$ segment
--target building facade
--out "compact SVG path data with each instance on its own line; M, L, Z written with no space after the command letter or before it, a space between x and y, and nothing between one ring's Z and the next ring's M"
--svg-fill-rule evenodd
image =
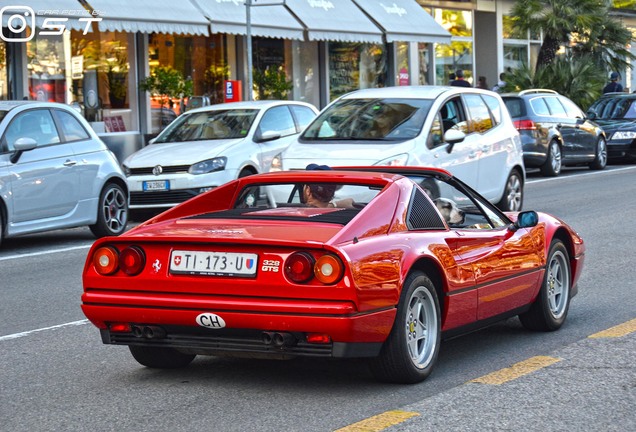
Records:
M321 109L343 93L362 88L401 85L447 84L451 72L462 69L467 80L475 86L478 76L484 76L490 87L496 85L499 73L535 61L541 42L541 34L518 34L510 23L509 12L514 2L510 0L435 1L431 0L290 0L215 0L135 0L56 0L53 5L45 0L0 1L2 37L0 43L0 98L56 101L76 106L120 159L143 145L148 137L158 132L187 106L187 99L162 100L138 89L140 82L159 66L172 68L192 82L193 94L215 103L224 102L226 79L242 83L241 98L285 98L306 101Z

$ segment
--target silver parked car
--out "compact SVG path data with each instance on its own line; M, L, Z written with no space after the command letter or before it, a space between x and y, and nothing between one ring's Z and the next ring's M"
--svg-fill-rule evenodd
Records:
M88 225L95 236L118 235L124 232L128 219L128 190L124 175L114 155L107 148L84 119L71 106L55 103L20 101L2 101L0 105L0 239L37 232Z

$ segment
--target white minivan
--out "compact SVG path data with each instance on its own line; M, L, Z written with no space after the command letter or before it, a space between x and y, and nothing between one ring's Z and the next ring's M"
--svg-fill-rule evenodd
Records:
M310 163L334 166L353 165L420 166L444 168L471 186L504 211L518 211L522 209L525 174L522 148L519 135L499 94L486 90L461 87L431 86L403 86L360 90L342 96L323 109L319 115L289 147L274 158L272 170L304 169Z

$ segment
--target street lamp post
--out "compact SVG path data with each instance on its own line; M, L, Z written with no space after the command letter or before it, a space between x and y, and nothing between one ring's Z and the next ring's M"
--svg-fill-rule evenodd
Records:
M252 49L251 26L251 9L253 0L245 0L246 12L246 27L247 61L247 100L252 102L253 98L253 74L252 70L253 66L252 61Z

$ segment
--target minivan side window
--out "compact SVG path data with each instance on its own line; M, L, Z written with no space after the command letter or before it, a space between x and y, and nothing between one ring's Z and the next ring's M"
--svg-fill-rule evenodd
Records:
M532 108L536 115L545 116L550 116L550 112L543 98L539 97L538 98L534 98L530 100L530 104Z
M584 118L584 115L580 108L573 102L566 98L562 97L563 98L559 98L560 101L564 107L567 113L568 117L575 118Z
M565 110L563 106L556 97L547 97L546 96L545 101L548 106L551 113L551 115L558 117L567 117L566 111Z
M441 108L439 112L441 116L443 129L444 133L452 128L459 130L467 134L469 133L468 126L460 98L456 97L446 102Z
M493 127L493 123L491 118L489 109L479 94L465 94L464 96L469 114L470 119L468 128L470 132L484 133Z

